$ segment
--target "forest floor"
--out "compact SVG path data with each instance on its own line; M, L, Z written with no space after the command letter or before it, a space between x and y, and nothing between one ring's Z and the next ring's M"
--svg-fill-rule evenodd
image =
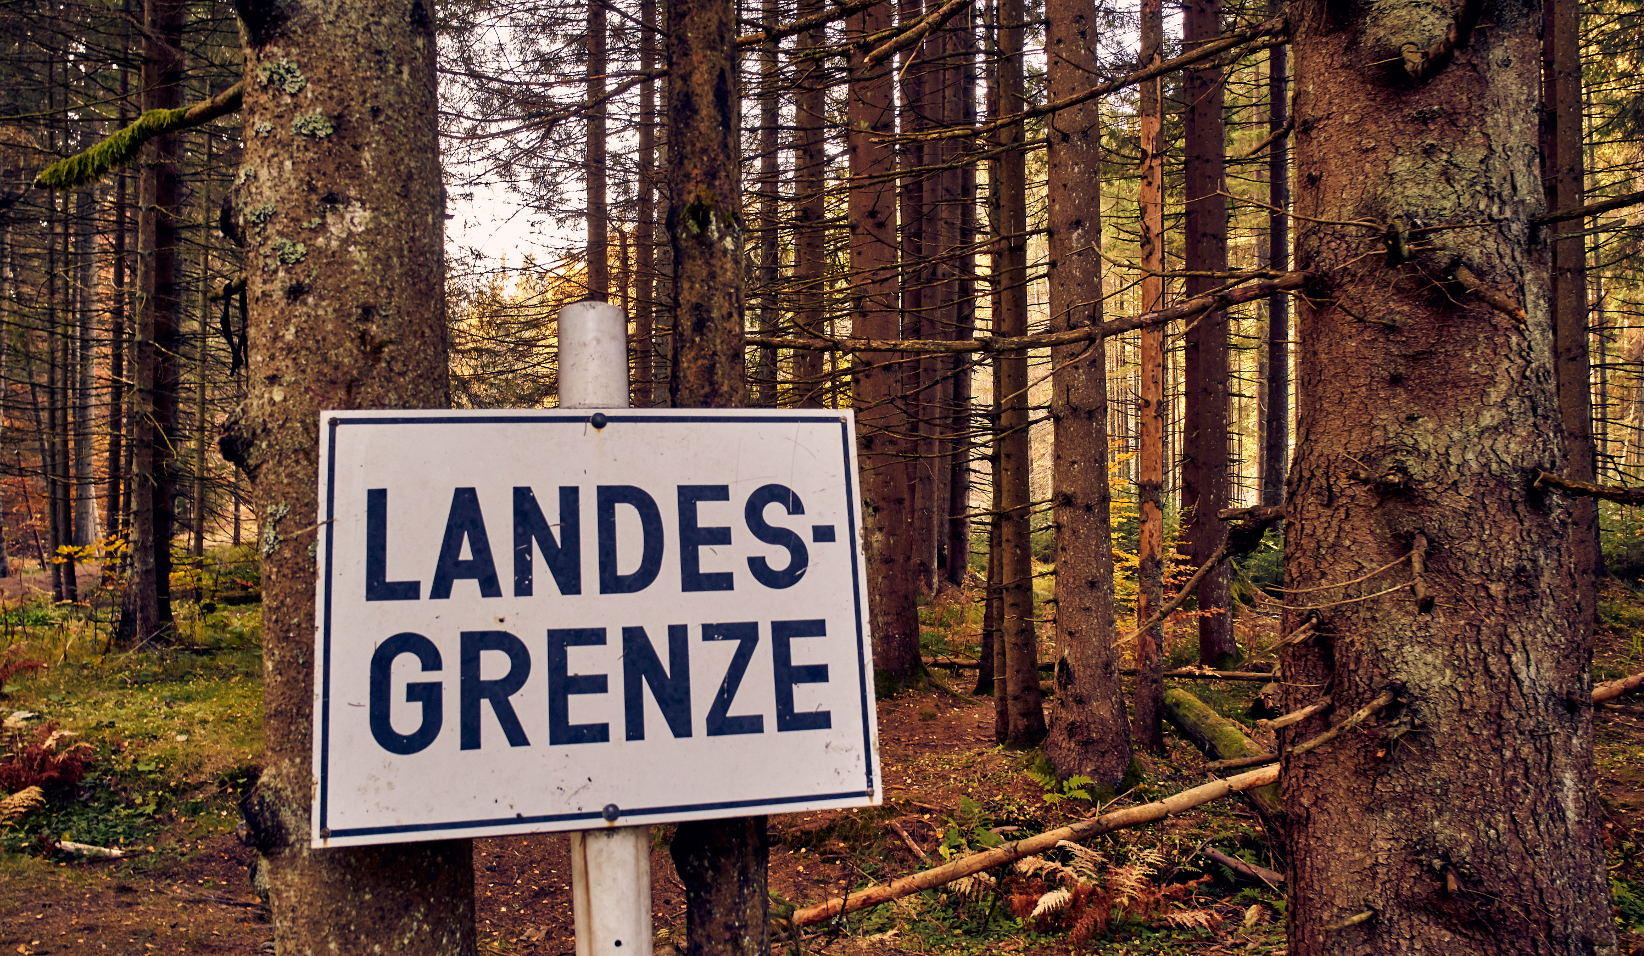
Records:
M80 783L50 791L47 804L0 828L0 954L272 953L272 929L246 875L252 854L235 839L236 801L256 773L261 749L257 608L212 609L181 622L197 636L190 649L122 656L109 653L98 625L65 620L60 610L15 607L0 613L0 716L15 717L5 752L14 753L54 722L77 733L91 760ZM850 954L944 953L1267 954L1284 952L1282 888L1245 880L1200 855L1205 847L1281 871L1257 818L1238 801L1220 801L1152 826L1110 833L1086 844L1097 856L1061 849L1039 860L1040 873L1007 875L1002 894L978 880L925 892L774 943L773 951ZM938 670L934 686L877 705L886 800L881 808L772 816L769 882L775 913L905 875L997 840L996 827L1018 838L1098 813L1075 785L1045 786L1028 756L994 744L992 700L965 694L975 677ZM568 842L562 834L475 841L475 874L481 953L550 956L573 953ZM1597 714L1597 766L1606 817L1604 826L1626 955L1644 956L1644 712L1635 697ZM1606 586L1595 678L1605 680L1644 669L1644 596L1613 582ZM1206 781L1201 754L1172 734L1166 755L1142 758L1144 780L1103 810L1154 800ZM683 929L684 907L663 827L655 830L652 866L657 951L669 954ZM1107 892L1104 925L1073 926L1071 907L1033 920L1025 911L1057 882L1059 871ZM1193 689L1225 715L1241 720L1259 684L1200 684ZM927 649L942 658L963 651L964 614L944 625L939 613L928 617ZM126 850L123 860L88 861L52 849L60 839ZM1240 634L1257 650L1271 635L1272 621L1244 610ZM4 677L5 662L46 657L50 669Z

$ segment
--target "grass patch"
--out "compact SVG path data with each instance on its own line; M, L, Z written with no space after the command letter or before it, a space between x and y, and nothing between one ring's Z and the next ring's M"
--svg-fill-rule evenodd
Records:
M0 831L0 852L40 853L59 840L122 848L149 845L164 829L186 838L235 827L239 794L256 775L262 747L260 612L256 606L203 609L203 604L177 603L180 646L136 652L113 652L106 647L111 620L89 608L33 605L6 609L8 657L45 660L48 668L12 677L0 710L26 729L53 721L91 748L92 759L84 777L74 784L48 787L46 803Z

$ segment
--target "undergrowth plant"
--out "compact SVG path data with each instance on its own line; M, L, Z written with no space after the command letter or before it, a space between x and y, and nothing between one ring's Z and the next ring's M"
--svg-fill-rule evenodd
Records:
M0 698L4 698L11 692L9 688L13 678L21 674L42 670L48 666L44 661L28 658L12 656L16 648L7 649L4 659L0 659Z
M1045 790L1043 797L1046 804L1053 806L1065 800L1071 799L1091 802L1093 798L1089 788L1096 782L1092 779L1082 775L1073 775L1064 781L1058 780L1052 771L1035 766L1026 769L1025 773Z
M93 748L87 743L75 743L59 750L59 745L75 735L60 728L59 724L54 721L32 729L16 728L10 731L0 755L0 791L9 792L79 783L93 759Z
M33 785L0 799L0 827L16 821L22 814L44 802L44 794L42 788Z
M1212 909L1190 905L1197 888L1211 880L1208 875L1186 883L1162 883L1154 879L1165 860L1155 848L1139 848L1128 863L1114 864L1100 852L1069 841L1060 841L1057 848L1067 854L1067 862L1060 862L1045 854L1018 860L1013 870L1022 880L1009 896L1011 913L1042 932L1067 931L1074 946L1082 947L1124 925L1210 930L1220 927L1221 917Z

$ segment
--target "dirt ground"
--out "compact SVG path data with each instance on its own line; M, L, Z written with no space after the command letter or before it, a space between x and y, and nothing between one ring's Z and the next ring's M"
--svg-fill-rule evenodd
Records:
M246 877L250 854L232 835L177 818L159 838L127 860L97 863L0 856L0 954L271 954L272 928ZM1096 812L1080 801L1046 807L1042 788L1021 772L1021 758L994 747L992 703L929 690L878 705L887 808L875 817L873 853L884 863L878 879L916 871L922 853L934 858L946 824L965 797L1034 807L1041 825L1054 826ZM568 846L563 834L476 841L475 850L477 913L482 953L557 956L574 952ZM1635 695L1619 709L1603 709L1598 716L1598 769L1607 815L1604 835L1622 874L1644 878L1644 709ZM837 836L838 811L772 817L771 891L782 899L806 905L861 884L865 875ZM1186 948L1144 951L1182 953L1283 952L1278 923L1253 928L1238 900L1212 901L1228 913L1227 928ZM667 954L684 926L683 893L665 847L658 845L651 856L657 952ZM839 940L813 934L804 951L861 954L925 952L930 940L869 932L864 923L859 934ZM942 943L949 952L1072 953L1069 938L1027 935ZM1160 796L1204 781L1197 752L1175 742L1171 754L1149 766ZM1170 820L1149 836L1191 847L1207 824L1190 816ZM1242 808L1228 803L1210 828L1256 824ZM1598 661L1620 667L1625 642L1616 642ZM1644 937L1625 941L1622 952L1644 956ZM1107 953L1143 951L1098 944L1092 949Z
M254 954L272 951L272 930L246 876L252 853L226 833L191 840L186 819L156 841L153 850L123 861L42 863L19 860L0 872L0 955L104 953L137 956L153 953ZM476 840L475 859L477 918L483 951L552 956L574 952L568 839L562 834ZM993 751L991 701L971 702L929 692L879 704L881 755L886 771L888 803L907 810L901 825L929 854L939 837L930 817L956 809L959 793L935 775L910 772L909 764L921 756L960 757L1003 769L1013 758ZM849 889L855 876L846 863L788 849L794 835L824 825L835 812L773 816L770 890L786 899L808 904ZM665 934L683 932L684 896L665 846L652 853L652 890L659 951L669 944ZM892 849L909 871L915 868L913 852L898 842ZM1023 783L1023 794L1036 792L1031 782Z

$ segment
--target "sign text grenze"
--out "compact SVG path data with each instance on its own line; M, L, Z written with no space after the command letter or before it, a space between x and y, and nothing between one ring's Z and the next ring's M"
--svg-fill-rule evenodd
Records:
M528 411L524 412L327 412L322 415L315 698L315 846L333 846L597 827L876 804L879 792L866 596L860 549L853 420L849 411Z

